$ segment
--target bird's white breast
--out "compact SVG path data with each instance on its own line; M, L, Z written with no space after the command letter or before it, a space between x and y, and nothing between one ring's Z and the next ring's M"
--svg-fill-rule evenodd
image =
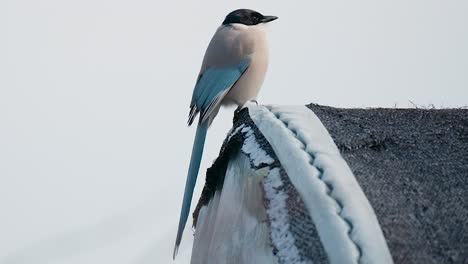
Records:
M225 97L221 103L222 105L236 104L240 106L250 100L256 99L258 93L264 80L268 64L268 48L265 28L264 24L252 26L248 26L240 24L234 24L227 26L220 26L213 37L206 52L201 71L202 72L208 67L226 67L237 63L246 57L250 57L251 63L246 71L236 83Z

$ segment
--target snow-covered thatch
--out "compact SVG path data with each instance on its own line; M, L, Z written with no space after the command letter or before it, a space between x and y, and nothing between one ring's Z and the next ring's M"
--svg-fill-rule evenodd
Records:
M468 109L341 109L311 104L306 107L260 106L249 103L235 115L233 128L224 143L219 156L207 173L205 187L193 216L196 229L191 263L391 263L392 259L397 263L465 263L468 259L468 219L466 215L466 199L468 192Z
M191 263L392 263L392 259L380 226L374 211L348 165L342 157L332 138L315 114L306 106L259 106L249 103L236 115L232 131L228 136L217 160L207 172L206 185L194 215L196 230Z

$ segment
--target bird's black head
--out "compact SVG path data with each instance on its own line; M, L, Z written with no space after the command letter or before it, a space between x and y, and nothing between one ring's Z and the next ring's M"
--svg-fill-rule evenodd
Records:
M238 9L228 14L222 24L225 25L236 23L243 24L248 26L255 25L262 23L266 23L277 19L279 17L273 16L265 16L261 14L258 12L248 9Z

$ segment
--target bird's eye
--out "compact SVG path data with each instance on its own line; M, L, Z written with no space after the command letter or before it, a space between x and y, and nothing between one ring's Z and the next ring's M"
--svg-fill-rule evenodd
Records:
M255 13L255 15L251 17L252 24L254 25L258 24L261 20L261 18L257 15Z

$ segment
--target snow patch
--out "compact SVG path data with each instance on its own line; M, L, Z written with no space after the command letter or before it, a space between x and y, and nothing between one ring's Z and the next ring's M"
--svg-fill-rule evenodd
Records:
M228 134L228 137L227 142L229 142L233 136L235 136L243 127L244 129L244 126L246 125L242 124L241 125L234 129L234 130L233 132L231 128L231 130Z
M242 147L242 151L248 155L256 167L263 163L269 165L273 164L274 160L274 159L269 156L266 152L266 151L262 149L255 139L254 132L250 127L246 126L240 131L245 134L245 138L244 143Z
M282 263L312 264L312 261L301 261L298 248L296 246L294 237L289 228L290 227L288 215L289 215L286 203L288 196L283 190L283 183L281 179L279 168L274 168L269 173L265 180L263 185L266 197L269 201L269 205L267 209L267 213L269 217L271 225L271 236L272 242L278 251L277 254Z

